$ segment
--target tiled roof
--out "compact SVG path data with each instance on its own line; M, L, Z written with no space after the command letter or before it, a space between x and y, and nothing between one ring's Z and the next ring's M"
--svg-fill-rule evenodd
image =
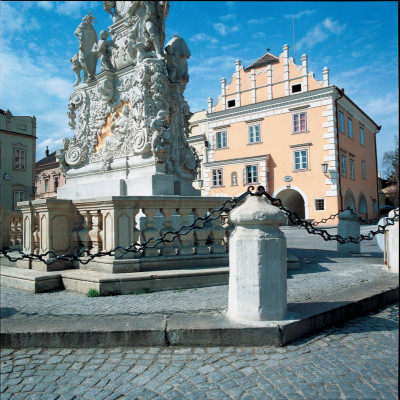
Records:
M45 157L42 159L35 163L35 167L38 168L42 168L47 165L57 163L56 158L56 151L52 152L54 153L49 154L49 156Z
M253 69L255 69L271 64L279 63L279 58L275 56L268 52L265 54L260 58L252 64L244 69L246 71Z

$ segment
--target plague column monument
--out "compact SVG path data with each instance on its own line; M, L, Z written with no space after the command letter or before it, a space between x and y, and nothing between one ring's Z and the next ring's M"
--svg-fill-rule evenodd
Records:
M182 37L174 36L164 47L165 35L165 21L168 15L169 5L167 1L103 1L104 9L112 16L113 22L108 31L102 29L99 39L93 26L95 19L91 14L84 16L74 35L79 39L79 51L71 60L72 68L76 75L75 89L70 98L68 106L69 126L76 131L71 140L65 139L63 148L57 151L58 160L68 183L59 189L58 198L74 200L107 196L166 195L199 195L199 191L193 188L192 183L198 169L198 157L186 140L189 130L190 109L183 95L188 79L187 59L192 55ZM100 59L101 71L96 76L96 63ZM80 76L83 70L83 82Z

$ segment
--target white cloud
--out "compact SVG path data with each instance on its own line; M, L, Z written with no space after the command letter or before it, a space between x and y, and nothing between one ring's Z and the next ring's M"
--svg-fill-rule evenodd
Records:
M265 38L266 36L266 34L265 33L260 31L261 32L258 32L252 35L252 38L255 39Z
M48 11L52 10L54 6L54 2L52 1L37 1L36 3L37 7L41 8L47 11Z
M380 97L374 96L369 98L363 107L369 114L376 116L379 120L381 116L385 116L389 115L393 116L397 121L398 119L399 105L397 93L390 92Z
M253 25L263 24L274 19L273 17L269 17L267 18L251 19L247 21L248 24Z
M36 19L32 17L28 17L20 10L13 7L9 3L2 2L1 23L3 32L7 32L8 34L15 35L23 34L23 33L39 29L40 25Z
M228 33L235 32L239 30L239 26L237 25L232 26L228 26L222 23L214 23L213 26L216 31L222 36L226 36Z
M329 17L320 23L318 24L301 39L296 45L296 51L304 47L311 49L314 45L327 39L331 33L337 35L341 33L346 29L346 25L339 25L338 21L334 21Z
M234 20L236 19L236 15L234 14L226 14L228 15L220 16L219 19L221 19L221 20L226 22L227 21Z
M214 43L218 43L218 39L212 37L205 33L197 33L192 38L188 39L193 42L199 42L206 41L216 44Z
M284 18L288 19L292 19L293 17L298 19L304 16L309 16L315 13L317 11L315 10L305 10L303 11L302 11L297 14L288 14L284 15Z
M93 9L97 6L96 2L92 1L91 2L81 1L57 1L55 11L59 14L69 16L79 17L79 19L82 15L81 14L83 9L93 8Z
M240 47L240 44L236 43L237 44L231 44L223 46L220 48L224 51L231 50L235 48Z

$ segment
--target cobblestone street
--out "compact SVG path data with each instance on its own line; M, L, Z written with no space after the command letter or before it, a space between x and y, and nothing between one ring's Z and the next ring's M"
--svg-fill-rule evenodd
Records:
M169 348L63 349L25 349L21 350L3 349L1 353L1 399L96 399L308 399L398 399L398 305L392 305L378 312L348 322L295 342L283 348L263 347L245 348L241 347L233 348Z

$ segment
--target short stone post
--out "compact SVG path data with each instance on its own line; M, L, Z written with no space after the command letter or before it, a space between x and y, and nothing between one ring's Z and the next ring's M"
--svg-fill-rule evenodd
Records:
M344 210L344 211L338 214L339 223L338 226L338 235L344 238L352 237L357 239L360 235L360 224L356 216L348 210ZM344 244L337 242L337 251L345 253L360 253L360 243L348 242Z
M387 236L387 245L385 250L387 251L386 258L388 267L392 272L399 273L399 215L397 215L394 220L394 225L390 225L386 227L388 233ZM390 218L394 218L394 211L391 211L388 216ZM397 213L400 211L397 209Z
M245 203L231 212L229 216L231 222L236 226L229 240L229 264L230 268L229 287L228 316L233 319L251 322L256 321L275 321L284 319L287 312L287 263L286 238L277 226L285 220L285 214L275 206L271 205L265 197L251 196L246 199Z

